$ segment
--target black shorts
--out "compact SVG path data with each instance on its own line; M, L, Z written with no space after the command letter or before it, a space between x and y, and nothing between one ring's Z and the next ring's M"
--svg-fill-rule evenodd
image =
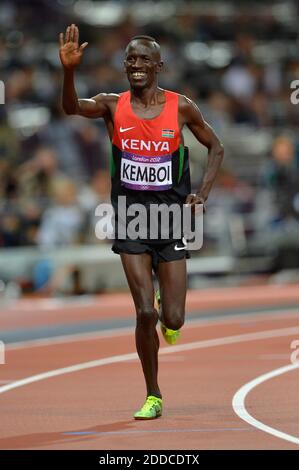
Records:
M136 254L149 253L152 257L153 269L156 270L159 262L167 262L190 258L190 254L185 248L183 244L180 240L173 240L168 243L151 243L139 241L127 240L115 240L115 241L112 247L112 251L118 254L123 253Z

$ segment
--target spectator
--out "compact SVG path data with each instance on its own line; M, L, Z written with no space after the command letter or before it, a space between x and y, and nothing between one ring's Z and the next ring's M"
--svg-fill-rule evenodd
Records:
M279 217L284 217L294 213L294 204L295 198L299 190L299 170L296 159L294 140L287 135L280 135L274 140L272 148L271 158L263 167L261 173L261 181L263 186L270 190L273 195L275 206Z
M42 217L41 225L38 232L38 244L43 248L52 248L56 246L64 246L79 242L84 220L82 212L77 204L77 190L73 181L67 178L59 178L54 181L52 188L53 198L54 203L52 207L46 209Z

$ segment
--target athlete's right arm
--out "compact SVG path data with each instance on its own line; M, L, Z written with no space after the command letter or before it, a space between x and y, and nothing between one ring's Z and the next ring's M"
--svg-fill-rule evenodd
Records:
M66 114L75 114L91 118L106 117L110 110L110 106L111 102L117 100L118 95L103 93L89 99L78 99L74 83L74 76L75 68L79 65L85 48L89 44L86 42L79 47L79 31L77 26L73 24L67 27L65 35L61 32L59 36L60 48L59 52L60 56L60 59L64 69L63 91L62 98L62 105Z

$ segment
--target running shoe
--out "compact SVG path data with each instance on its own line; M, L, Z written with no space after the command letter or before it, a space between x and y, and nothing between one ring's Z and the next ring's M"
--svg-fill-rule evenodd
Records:
M173 345L176 343L179 338L181 333L180 329L176 330L173 330L166 327L162 322L160 318L160 305L161 307L160 293L159 289L158 289L155 294L155 307L157 310L159 315L161 332L165 340L168 344Z
M162 414L162 399L155 396L149 395L146 400L144 404L140 410L134 414L134 418L137 420L155 419L161 416Z

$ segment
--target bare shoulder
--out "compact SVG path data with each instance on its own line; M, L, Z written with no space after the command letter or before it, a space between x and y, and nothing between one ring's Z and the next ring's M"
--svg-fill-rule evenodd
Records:
M100 100L104 102L117 102L120 96L119 94L113 93L100 93L93 97L93 99Z
M178 101L179 111L182 112L187 111L187 112L195 108L195 109L199 111L199 109L195 102L186 96L181 94L178 94L179 99Z
M118 94L111 94L101 93L99 94L87 99L78 99L78 109L77 114L89 118L104 118L113 117L115 112L117 102L119 98Z
M179 99L178 102L178 110L184 122L187 123L194 120L199 121L203 120L201 113L199 109L199 108L195 102L186 96L181 94L178 94Z
M118 94L110 93L99 93L99 94L87 99L78 99L79 106L79 110L78 114L85 117L92 118L110 118L114 116L115 111L119 96Z
M115 93L100 93L90 99L94 100L97 103L105 105L109 108L114 108L116 105L119 99L120 95Z

